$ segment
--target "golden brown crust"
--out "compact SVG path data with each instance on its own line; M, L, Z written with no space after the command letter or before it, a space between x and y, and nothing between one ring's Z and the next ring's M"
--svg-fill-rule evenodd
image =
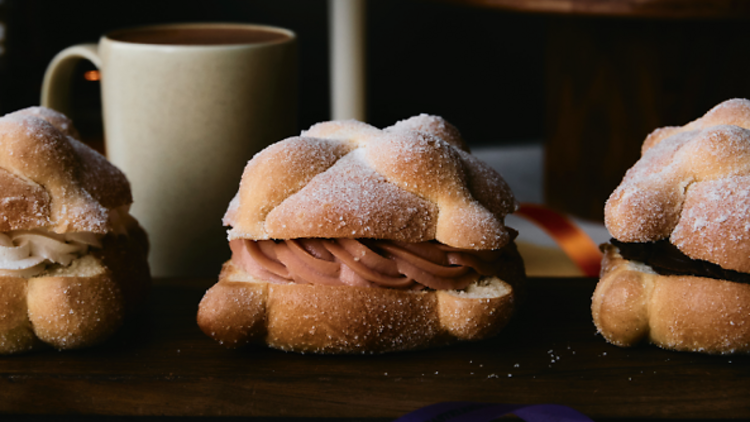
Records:
M121 325L123 317L123 300L120 290L112 278L112 274L102 268L102 272L92 277L38 277L29 279L27 289L28 317L36 335L42 341L59 349L73 349L89 346L100 342L111 335Z
M70 267L51 270L39 276L28 279L16 277L0 277L0 339L0 354L7 354L25 352L49 345L59 349L71 349L85 347L102 342L112 335L120 326L124 317L133 311L144 301L151 282L146 257L147 247L143 230L137 226L131 226L128 236L106 236L103 242L103 248L73 262Z
M684 254L694 259L712 262L724 268L750 274L750 213L750 175L707 181L695 184L687 191L680 220L669 238Z
M224 218L231 239L369 238L414 242L436 241L457 248L479 250L508 249L501 257L503 270L495 277L485 277L463 291L409 291L381 288L300 284L272 284L252 277L230 261L225 264L217 284L207 291L199 307L197 322L206 334L228 347L239 347L249 343L259 343L283 350L320 353L375 353L419 349L464 340L479 340L496 334L507 322L520 301L524 276L523 263L512 242L515 232L504 225L504 217L518 206L507 184L497 172L471 155L457 129L437 116L419 115L382 130L358 121L338 121L316 124L300 136L281 141L260 152L246 166L239 189Z
M31 182L0 168L0 213L0 232L27 229L34 227L42 227L49 223L50 198L46 190L36 183Z
M75 139L80 139L79 133L69 118L63 114L57 111L44 107L33 106L10 113L10 115L22 116L32 116L46 121L53 125L54 127L64 135L72 137Z
M421 132L434 135L440 138L463 151L470 152L469 147L462 137L459 130L453 125L446 121L441 117L432 115L420 114L398 122L383 130L400 132L407 131L412 131Z
M69 137L68 139L78 159L77 174L81 187L102 206L108 209L114 209L132 203L132 198L129 183L124 174L101 154L76 139Z
M681 127L670 127L658 128L648 135L642 147L642 154L665 139L676 134L695 130L699 130L719 125L732 125L750 129L750 101L743 99L731 99L721 103L710 110L702 117Z
M483 279L465 292L445 291L404 291L391 289L301 284L271 284L256 280L229 261L225 264L217 284L207 292L200 304L197 321L204 333L229 348L240 347L250 343L262 343L278 349L300 352L327 353L376 353L420 349L465 340L478 340L495 335L506 325L517 306L519 292L523 283L523 268L519 256L509 259L506 279Z
M614 246L606 245L601 277L592 299L592 312L594 323L599 331L610 343L620 346L632 346L644 340L668 349L716 354L750 353L750 285L695 276L668 276L656 274L648 266L623 259Z
M0 117L0 149L4 150L0 157L0 169L10 174L0 177L2 196L13 199L14 205L1 211L8 211L7 219L14 221L13 226L17 229L45 228L60 233L79 231L105 233L112 229L109 220L109 210L131 203L130 188L125 176L102 156L72 137L77 134L69 119L55 111L38 107L32 107ZM37 212L26 214L27 209Z
M68 267L50 266L44 273L28 279L8 276L0 277L0 354L18 353L49 345L59 349L79 348L98 343L109 337L120 325L125 315L131 312L144 300L150 285L150 275L146 259L148 247L145 233L127 213L127 206L132 201L129 184L124 175L101 155L74 138L79 135L69 119L56 111L40 107L32 107L0 117L0 232L37 229L59 232L89 232L104 234L101 248L77 259ZM114 234L114 229L127 231L127 237Z
M44 346L36 335L28 315L27 294L28 283L26 279L10 277L0 277L0 323L0 354L6 354L22 352L35 349Z
M435 237L432 220L438 208L431 202L411 194L387 182L382 176L356 160L343 157L330 170L315 177L304 188L304 194L288 197L282 205L273 210L266 220L266 228L274 234L274 238L296 238L302 234L315 238L348 238L352 237L383 238L410 242L427 241ZM351 185L342 187L337 181L344 177ZM336 206L331 206L334 199L344 197L348 200L336 202Z
M237 195L225 217L225 224L233 226L229 237L260 240L320 237L375 238L417 242L433 240L458 248L491 250L501 248L512 240L513 235L504 225L505 215L516 210L517 204L508 186L499 174L460 148L460 135L440 125L436 117L425 117L426 121L405 122L384 131L357 121L327 122L315 125L300 136L281 141L258 154L247 164ZM439 136L451 137L452 144Z
M608 199L605 208L605 223L612 236L623 242L652 242L667 238L687 256L711 262L732 270L750 273L750 227L747 223L750 213L750 101L735 99L718 105L703 117L680 128L663 128L652 133L644 142L642 158L627 172L622 182Z

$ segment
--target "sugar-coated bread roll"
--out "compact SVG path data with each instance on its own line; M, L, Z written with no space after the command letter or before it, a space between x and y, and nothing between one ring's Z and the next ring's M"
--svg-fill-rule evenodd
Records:
M606 244L601 279L593 296L592 307L594 319L600 332L608 341L619 346L633 346L643 341L648 341L664 348L675 350L721 354L750 352L750 284L690 275L661 275L644 263L623 259L616 247Z
M499 333L517 308L525 276L522 261L513 242L516 232L504 225L504 217L518 206L507 184L497 172L470 154L458 130L438 116L419 115L382 130L358 121L335 121L316 124L299 136L285 139L259 152L246 166L237 195L230 204L223 222L228 226L232 258L225 264L218 283L207 292L199 307L197 322L206 334L230 348L257 342L284 350L320 353L375 353L419 349L464 340L479 340Z
M104 341L118 329L125 316L134 310L145 298L151 282L147 261L148 241L145 233L127 211L132 200L129 184L124 175L101 155L76 139L78 133L66 116L46 108L32 107L0 117L0 257L0 354L19 353L47 346L63 349L81 348Z
M594 295L592 309L595 324L607 340L617 345L631 345L646 339L664 348L711 353L750 352L750 257L750 100L735 99L719 104L702 117L684 126L658 129L648 136L642 148L642 157L626 174L620 186L612 193L605 207L605 223L613 238L613 245L606 246L601 280Z

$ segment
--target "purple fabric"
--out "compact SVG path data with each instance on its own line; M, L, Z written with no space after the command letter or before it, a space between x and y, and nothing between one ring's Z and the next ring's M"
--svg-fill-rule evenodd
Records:
M442 402L422 408L403 416L393 422L489 422L500 417L511 413L527 422L593 422L590 418L571 408L565 406L552 404L518 405L469 402Z

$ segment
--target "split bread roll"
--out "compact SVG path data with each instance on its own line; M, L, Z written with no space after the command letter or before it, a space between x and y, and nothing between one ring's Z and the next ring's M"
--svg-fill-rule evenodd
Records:
M645 339L668 349L714 353L750 353L750 247L750 100L735 99L719 104L701 118L684 126L657 129L644 142L641 159L628 171L619 187L613 193L605 206L605 223L613 238L613 245L606 245L601 279L593 297L592 310L595 325L609 342L627 347Z
M58 349L71 349L89 346L105 340L119 328L125 316L133 311L146 297L151 280L146 259L148 244L146 234L127 211L132 200L129 185L124 175L102 156L76 139L77 133L67 117L50 109L33 107L0 117L0 251L0 354L18 353L51 346Z
M506 326L517 307L517 291L524 276L521 268L515 263L510 263L508 273L501 277L486 277L461 290L414 291L379 288L288 283L276 284L256 279L228 261L224 266L218 283L207 292L200 304L198 322L203 332L230 349L253 343L265 344L276 349L306 353L379 353L420 349L462 341L480 340L496 335Z
M750 352L750 285L711 278L687 275L661 275L645 264L624 259L613 245L606 245L601 278L594 293L592 303L593 318L601 334L612 344L625 347L633 346L643 341L648 341L661 347L681 351L691 351L715 354L744 353Z
M246 166L239 189L224 218L233 255L224 266L217 284L207 291L199 307L197 322L205 334L229 348L256 342L289 351L323 353L376 353L420 349L465 340L478 340L498 334L517 308L525 278L523 264L513 242L516 232L504 225L504 217L518 206L502 176L470 154L457 129L437 116L419 115L382 130L358 121L336 121L317 124L297 137L288 138L261 151Z

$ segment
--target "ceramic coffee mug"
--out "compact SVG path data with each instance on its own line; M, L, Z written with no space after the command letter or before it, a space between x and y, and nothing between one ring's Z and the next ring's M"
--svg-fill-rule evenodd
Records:
M247 24L173 24L114 31L103 36L98 43L73 46L61 51L51 62L45 75L42 93L42 105L64 112L67 107L72 73L78 60L89 59L100 71L106 154L113 163L125 172L131 183L134 199L131 212L148 232L151 246L149 262L154 276L216 276L223 261L229 258L226 231L220 221L238 186L242 170L249 159L262 148L297 132L297 58L295 33L285 29Z

